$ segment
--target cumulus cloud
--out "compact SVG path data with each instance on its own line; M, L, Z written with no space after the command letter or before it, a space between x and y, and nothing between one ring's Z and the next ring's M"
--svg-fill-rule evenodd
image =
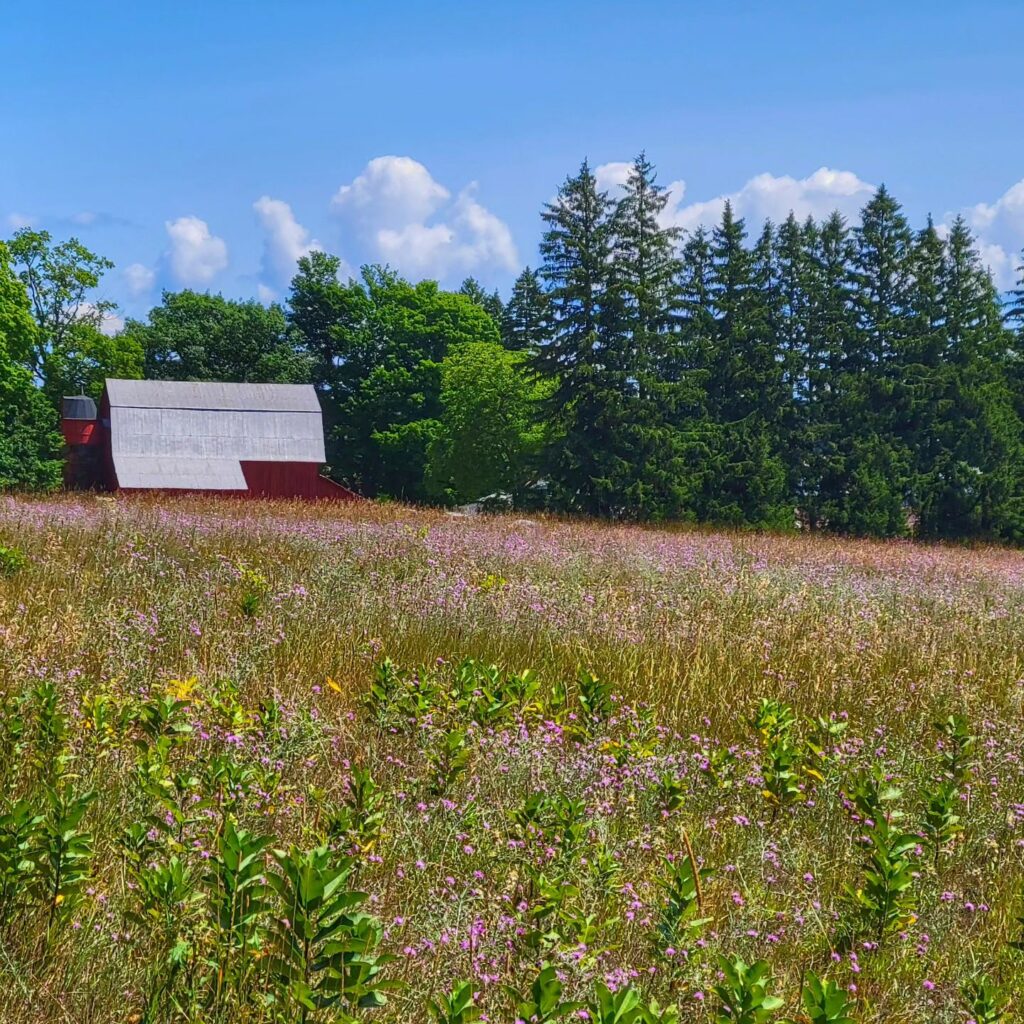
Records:
M138 262L127 265L121 273L130 298L141 298L150 292L155 284L156 274L154 269L143 264Z
M730 201L737 216L744 217L755 229L764 219L784 220L791 211L800 221L809 216L821 219L837 210L848 218L853 218L871 196L876 187L852 172L832 169L823 166L810 175L800 179L787 175L758 174L747 181L740 189L705 200L685 204L686 185L683 180L672 181L667 187L670 195L662 217L664 224L690 230L700 225L711 227L720 219L726 200ZM599 181L618 186L625 182L629 164L614 163L603 165L595 173Z
M1016 279L1016 268L1021 263L1020 252L1024 244L1024 178L1014 184L993 203L980 202L960 212L979 240L979 247L982 259L990 268L998 286L1003 289L1012 288ZM947 213L945 220L950 221L955 214Z
M823 166L804 178L764 173L752 177L738 190L701 201L685 202L687 184L681 180L672 181L667 187L669 198L661 217L662 224L692 230L698 226L711 227L720 219L726 199L731 201L735 214L746 219L750 228L756 231L766 218L778 222L786 218L791 210L800 221L810 216L820 220L837 210L851 222L856 222L859 212L875 192L875 186L852 172ZM990 268L998 287L1005 290L1013 285L1021 259L1018 255L1024 244L1024 182L1023 178L992 203L982 202L958 211L948 212L938 226L945 233L959 211L974 233L982 262ZM616 197L626 182L631 164L627 162L609 162L594 169L598 186Z
M371 160L363 171L349 184L341 186L333 198L331 205L336 212L350 215L354 220L377 229L399 230L411 224L424 221L433 215L450 197L449 191L433 179L426 167L410 157L396 156L381 156Z
M101 332L108 336L112 336L123 330L125 323L125 319L112 311L108 310L103 312L98 327ZM83 320L94 318L96 313L96 307L93 303L86 301L79 304L75 314L77 319Z
M310 236L310 232L297 221L288 202L263 195L252 206L264 234L264 245L261 266L261 275L264 280L263 287L271 292L273 284L288 284L295 272L297 261L314 249L323 249L322 245Z
M440 278L469 273L486 275L495 271L512 271L518 266L518 254L508 226L477 199L475 182L462 189L453 199L451 191L435 180L423 164L405 156L384 156L373 159L351 183L341 186L331 201L332 210L348 224L373 256L410 275Z
M599 190L609 192L613 198L618 194L618 190L625 184L628 178L632 163L627 161L617 161L603 164L594 169L594 176Z
M188 287L209 285L216 276L228 266L228 251L226 242L221 238L212 234L206 222L196 216L184 216L164 223L171 245L164 256L167 269L178 284Z

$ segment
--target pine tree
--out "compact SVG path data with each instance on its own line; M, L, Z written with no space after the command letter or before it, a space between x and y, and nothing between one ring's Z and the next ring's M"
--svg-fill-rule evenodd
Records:
M714 266L709 237L705 229L699 225L687 238L682 248L676 291L678 307L675 324L665 351L662 373L664 381L675 390L671 418L684 447L693 494L688 501L693 517L705 517L706 495L722 470L719 464L723 447L723 431L711 414L708 393L712 352L716 342L716 325L712 304Z
M954 223L945 246L940 249L926 231L921 238L916 288L921 316L931 311L928 348L923 352L922 367L930 372L921 378L927 386L917 412L919 434L915 448L915 494L922 537L978 537L1018 539L1024 534L1024 477L1021 422L1014 409L1004 367L1011 338L1003 323L997 291L987 270L983 267L966 223L959 218ZM934 267L934 252L941 251L940 263Z
M607 324L609 342L607 364L616 376L624 413L616 435L616 473L609 481L611 491L619 495L624 513L633 518L680 517L693 505L693 482L689 473L685 435L676 428L675 417L678 401L685 398L685 383L667 379L668 362L678 318L679 230L659 223L669 196L657 182L654 168L642 152L633 163L610 223L612 257Z
M1017 277L1016 287L1010 291L1010 300L1006 308L1005 317L1007 323L1016 330L1019 335L1024 335L1024 250L1021 254L1022 263L1016 267Z
M540 247L543 263L540 272L551 299L553 337L532 358L536 372L553 380L553 391L548 406L553 439L545 461L551 497L558 506L594 515L620 512L619 497L609 490L609 466L622 413L622 398L615 373L608 367L608 296L611 250L609 218L611 207L607 194L600 190L586 160L577 175L564 181L553 203L547 204L541 216L546 226Z
M799 393L804 430L799 445L803 459L796 489L803 518L809 528L837 529L836 510L846 507L846 463L848 427L845 416L856 411L856 376L847 373L847 352L852 349L856 326L850 283L853 245L843 218L836 212L819 227L809 220L803 228L804 262L804 284L807 322L804 361L804 381Z
M776 289L771 251L771 233L763 234L755 253L745 247L745 227L726 202L721 222L713 232L711 248L712 264L710 296L714 318L713 343L707 348L705 365L709 414L719 427L719 447L713 459L714 469L706 478L701 510L703 518L732 524L790 528L793 524L793 507L788 493L786 468L782 453L781 425L786 415L787 402L782 368L776 354L773 326Z
M843 489L828 507L829 527L835 531L874 536L895 536L907 532L907 500L911 474L909 443L909 392L904 375L913 338L912 286L913 282L913 234L898 204L882 185L865 207L854 233L855 245L851 269L852 298L857 321L844 357L842 402L839 410L845 424L842 458Z
M946 362L946 331L942 273L945 254L944 244L929 215L926 227L916 234L910 256L912 271L910 326L899 371L904 403L902 413L905 426L902 437L907 453L909 474L906 491L906 503L915 520L919 517L921 483L927 476L938 454L949 374Z
M464 279L458 293L467 297L475 304L492 316L495 321L496 325L500 324L503 312L503 304L497 289L487 292L477 280L471 276Z
M535 353L548 341L551 335L551 300L542 286L537 272L527 266L515 281L508 301L503 310L501 322L502 343L507 349Z

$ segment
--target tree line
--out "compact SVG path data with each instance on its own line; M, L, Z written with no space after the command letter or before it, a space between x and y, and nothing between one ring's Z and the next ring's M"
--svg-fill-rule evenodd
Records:
M331 475L368 496L451 504L502 494L520 506L623 519L692 521L761 528L825 530L854 536L1024 539L1024 282L1003 301L963 219L941 231L929 220L916 231L885 187L876 192L853 225L839 216L748 227L727 202L716 226L683 233L664 222L668 195L643 154L616 195L603 191L586 161L543 209L539 267L521 272L506 301L469 278L456 293L427 280L412 284L384 266L364 267L358 279L339 279L340 259L318 250L300 259L285 303L268 305L190 291L168 292L144 320L130 320L112 339L99 331L105 305L87 301L110 264L74 240L56 245L46 233L24 229L0 250L0 486L53 487L61 473L54 413L61 394L101 391L103 377L311 382L324 405Z

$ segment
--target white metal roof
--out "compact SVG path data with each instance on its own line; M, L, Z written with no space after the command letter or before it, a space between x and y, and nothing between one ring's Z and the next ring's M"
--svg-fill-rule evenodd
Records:
M119 485L125 488L139 488L245 490L241 461L324 463L325 453L321 410L314 388L309 385L252 384L109 380L105 383L110 406L110 432L112 456Z
M151 456L143 457L114 454L114 464L119 487L130 489L246 490L246 483L239 461L232 459L194 458Z
M313 385L257 383L193 382L106 379L107 394L112 407L299 412L320 414L320 406Z

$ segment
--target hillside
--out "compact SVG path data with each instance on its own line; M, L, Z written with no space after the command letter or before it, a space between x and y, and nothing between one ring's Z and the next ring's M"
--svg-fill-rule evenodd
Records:
M1024 765L1020 740L1024 691L1024 555L1015 551L444 515L400 506L319 507L184 500L167 503L86 498L0 501L0 598L0 972L7 1022L427 1020L430 999L445 1022L474 1021L471 999L491 1021L575 1019L689 1021L844 1020L813 1014L814 976L834 982L854 1021L978 1021L1003 998L1024 1005L1023 931ZM762 985L763 1016L721 1016ZM635 989L644 1011L620 1019L609 1006ZM759 983L737 962L767 961L770 981ZM548 1017L528 1005L533 982L552 1004Z

